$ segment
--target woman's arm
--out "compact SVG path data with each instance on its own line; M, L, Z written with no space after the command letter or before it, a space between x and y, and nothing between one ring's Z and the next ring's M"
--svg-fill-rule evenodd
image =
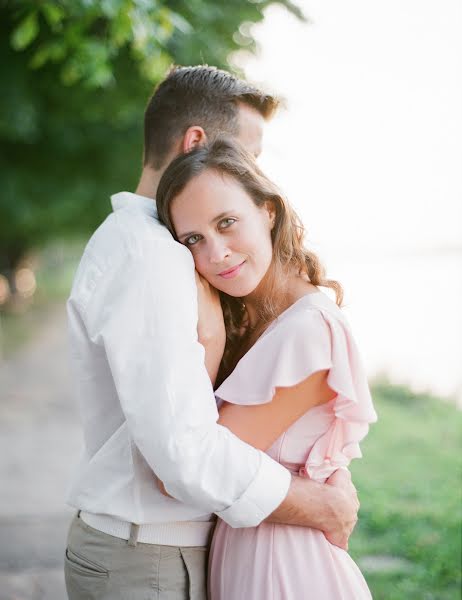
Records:
M226 339L226 334L222 309L219 296L218 291L214 288L202 277L196 271L195 274L198 298L198 325L197 329L199 342L205 347L205 365L213 386L214 385L223 355Z
M348 549L348 540L356 523L359 504L355 488L348 470L338 470L325 482L329 485L320 484L304 478L293 476L288 496L275 512L267 518L268 522L310 526L323 531L330 542L346 550ZM220 409L219 423L227 427L243 440L257 448L265 451L299 418L311 408L325 403L333 399L337 394L327 385L328 370L321 370L313 374L295 386L277 388L271 403L253 406L236 405L225 402Z
M322 370L314 373L300 383L290 387L277 387L271 402L253 406L232 404L224 402L219 411L220 416L218 422L229 429L242 440L263 451L267 450L282 433L311 408L325 403L333 399L336 394L329 387L327 383L328 370Z
M278 387L274 396L270 403L253 406L236 405L224 402L219 411L219 418L218 423L226 427L244 441L258 449L265 451L293 423L311 408L329 401L335 397L335 393L330 389L327 383L328 370L321 370L311 375L300 383L290 387ZM158 487L163 494L169 496L162 482L157 480Z

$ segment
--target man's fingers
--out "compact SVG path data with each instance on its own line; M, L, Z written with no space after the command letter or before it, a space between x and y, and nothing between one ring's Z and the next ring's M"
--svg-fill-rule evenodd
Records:
M339 468L327 479L326 483L331 485L344 486L351 484L351 472L347 469Z
M335 534L324 534L326 535L326 539L332 544L341 548L341 549L348 550L348 538L344 536L340 536Z

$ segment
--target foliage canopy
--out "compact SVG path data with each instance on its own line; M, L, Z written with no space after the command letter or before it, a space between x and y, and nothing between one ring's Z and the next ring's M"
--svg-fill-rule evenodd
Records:
M153 88L171 64L192 64L205 63L227 68L230 52L240 49L256 49L250 26L262 20L264 11L274 0L121 0L75 0L47 1L18 0L0 4L0 73L4 85L0 100L0 137L2 148L0 163L3 175L0 200L0 271L11 270L27 249L56 236L68 236L92 231L109 211L108 197L113 191L132 188L138 175L142 146L142 116L145 103ZM289 0L278 1L300 19L304 18L299 9Z

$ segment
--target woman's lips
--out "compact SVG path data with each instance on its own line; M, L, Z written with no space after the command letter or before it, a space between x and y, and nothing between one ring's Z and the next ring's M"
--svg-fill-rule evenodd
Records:
M240 271L245 262L244 260L243 262L236 266L226 270L220 273L219 274L220 277L227 279L235 277Z

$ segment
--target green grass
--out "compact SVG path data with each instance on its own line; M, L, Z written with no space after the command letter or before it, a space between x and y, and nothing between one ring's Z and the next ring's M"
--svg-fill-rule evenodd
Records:
M360 566L368 582L375 600L460 600L461 530L461 448L462 414L454 407L429 396L412 394L407 388L378 383L372 390L380 422L371 427L369 435L362 445L364 458L352 464L353 479L358 489L361 503L360 520L350 542L351 555ZM363 557L384 557L403 559L395 567L382 570L366 565L375 559L369 558L361 565Z

